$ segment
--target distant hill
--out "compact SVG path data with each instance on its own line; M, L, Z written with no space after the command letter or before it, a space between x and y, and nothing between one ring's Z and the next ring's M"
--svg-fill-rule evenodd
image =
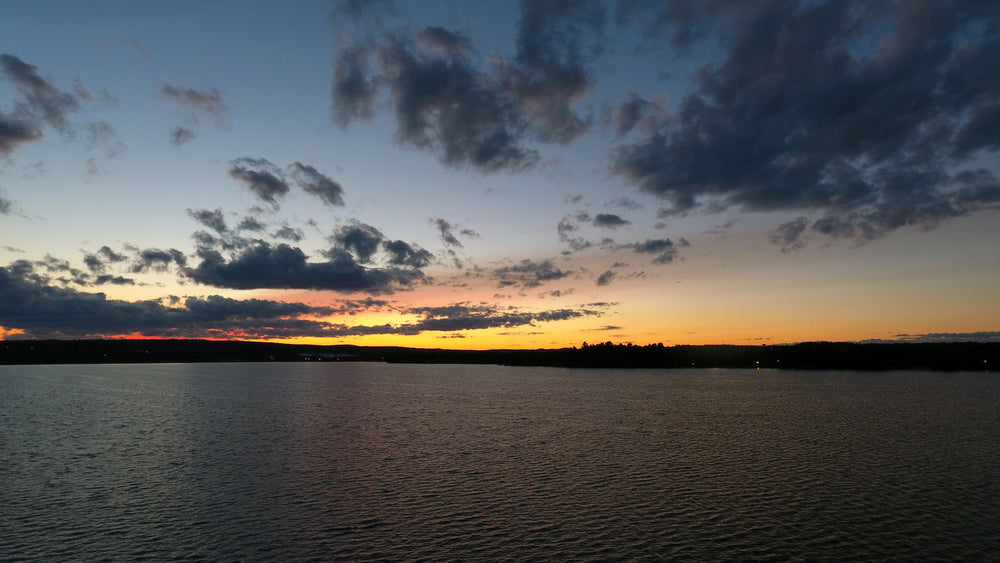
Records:
M745 346L732 345L680 346L614 344L609 342L575 348L528 350L450 350L395 347L364 347L348 345L318 346L235 341L180 340L13 340L0 342L0 364L219 362L308 361L370 361L404 363L457 363L602 368L747 368L788 369L902 370L906 369L1000 371L1000 343L863 343L814 342L789 345Z

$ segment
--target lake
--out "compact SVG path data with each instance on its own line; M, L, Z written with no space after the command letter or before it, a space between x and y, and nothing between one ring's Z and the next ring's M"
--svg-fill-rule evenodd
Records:
M578 370L477 365L418 365L363 363L186 364L0 366L0 553L5 560L230 560L503 561L820 560L987 560L1000 554L1000 379L996 373L758 371L754 370Z

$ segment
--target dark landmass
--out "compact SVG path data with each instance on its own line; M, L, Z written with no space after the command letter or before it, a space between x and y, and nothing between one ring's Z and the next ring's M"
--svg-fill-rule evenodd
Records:
M407 363L452 363L599 368L747 368L788 369L997 371L1000 367L1000 343L965 342L961 343L866 343L816 342L787 345L746 346L732 345L680 346L614 344L610 342L576 348L525 350L453 350L392 347L366 347L347 345L319 346L236 341L178 340L12 340L0 342L0 364L52 364L202 362L322 361L365 361Z

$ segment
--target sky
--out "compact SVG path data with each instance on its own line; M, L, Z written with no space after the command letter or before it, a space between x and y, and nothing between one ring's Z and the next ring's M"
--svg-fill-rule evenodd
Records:
M172 2L12 0L0 5L0 338L207 338L446 348L554 348L600 342L647 344L777 344L810 341L1000 341L1000 5L993 1L906 2L833 0L409 1L183 1Z

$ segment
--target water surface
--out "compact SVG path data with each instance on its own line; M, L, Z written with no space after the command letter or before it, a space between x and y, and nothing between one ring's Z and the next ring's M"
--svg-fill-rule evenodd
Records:
M995 374L908 372L874 373L713 370L578 370L467 365L394 365L367 363L0 366L0 552L9 560L171 559L332 560L554 560L771 559L828 560L861 559L991 559L1000 549L1000 379Z

